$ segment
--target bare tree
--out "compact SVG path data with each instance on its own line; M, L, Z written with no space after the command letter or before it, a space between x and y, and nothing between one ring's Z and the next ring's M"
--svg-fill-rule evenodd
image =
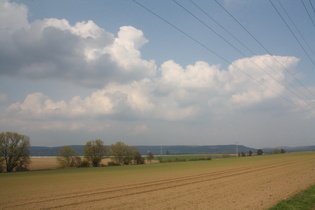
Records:
M1 172L1 168L7 172L15 171L28 170L27 168L30 163L29 146L30 148L30 140L28 136L17 134L19 133L7 132L2 132L4 133L0 133L0 170Z

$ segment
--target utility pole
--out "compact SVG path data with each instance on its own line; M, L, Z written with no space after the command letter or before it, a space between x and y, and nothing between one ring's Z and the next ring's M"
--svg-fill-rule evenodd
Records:
M160 155L162 158L162 146L160 146Z
M236 146L236 157L238 157L238 142L235 142Z

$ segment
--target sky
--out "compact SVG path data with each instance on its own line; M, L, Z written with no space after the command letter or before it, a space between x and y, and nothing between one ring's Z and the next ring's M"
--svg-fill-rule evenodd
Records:
M0 0L0 132L11 131L30 136L32 146L49 146L82 145L91 140L102 139L107 146L121 140L129 145L217 145L238 144L256 148L271 147L315 145L315 125L315 1L275 0L268 1L250 0L189 0L177 1L115 0L97 1Z

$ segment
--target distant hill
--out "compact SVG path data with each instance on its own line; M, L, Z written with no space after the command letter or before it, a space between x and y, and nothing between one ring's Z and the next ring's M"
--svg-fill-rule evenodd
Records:
M161 151L163 155L168 154L172 155L183 154L216 154L224 152L231 153L231 154L236 153L236 146L234 145L224 145L204 146L186 146L177 145L173 146L137 146L138 149L141 154L147 154L148 152L149 151L156 155L161 154ZM254 153L257 149L247 147L242 145L238 145L238 151L240 152L244 152L248 153L250 150Z
M56 156L59 151L62 147L47 147L35 146L31 146L30 149L30 155L33 156ZM79 155L83 155L83 145L71 145L68 147L70 147L76 150L79 154Z
M222 152L226 152L232 154L236 154L236 145L225 145L191 146L178 145L170 146L146 146L140 145L142 146L136 146L141 154L145 156L148 152L152 152L155 155L160 155L162 152L162 155L171 154L169 155L192 154L221 154ZM58 152L62 147L47 147L34 146L30 147L30 156L56 156ZM301 147L277 147L280 149L284 149L288 152L303 151L315 151L315 146L303 146ZM251 150L254 154L258 149L247 147L242 145L238 145L238 151L247 153ZM83 155L83 149L84 145L70 145L70 147L75 149L79 154L79 155ZM272 153L274 148L263 148L264 153Z
M287 151L288 152L292 152L307 151L315 151L315 145L311 145L309 146L290 147L285 147L287 146L280 147L276 147L276 148L281 149L283 149ZM266 153L272 153L275 148L264 148L262 150Z

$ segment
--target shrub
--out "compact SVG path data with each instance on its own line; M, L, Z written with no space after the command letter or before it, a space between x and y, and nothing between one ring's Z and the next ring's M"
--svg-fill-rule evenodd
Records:
M199 158L192 158L187 161L200 161L211 160L211 156L207 156L209 157Z
M108 161L108 166L120 166L120 164L114 161L110 161L109 163Z
M208 155L206 159L208 160L212 160L212 159L211 155Z
M177 158L176 157L175 162L184 162L188 160L181 158Z
M29 169L25 166L17 166L15 169L15 171L29 171Z
M144 164L145 162L145 160L137 150L134 154L134 158L133 156L134 160L134 163L137 164Z
M80 157L81 162L79 162L81 163L77 165L78 168L85 167L89 167L90 166L90 162L84 159L83 161Z

